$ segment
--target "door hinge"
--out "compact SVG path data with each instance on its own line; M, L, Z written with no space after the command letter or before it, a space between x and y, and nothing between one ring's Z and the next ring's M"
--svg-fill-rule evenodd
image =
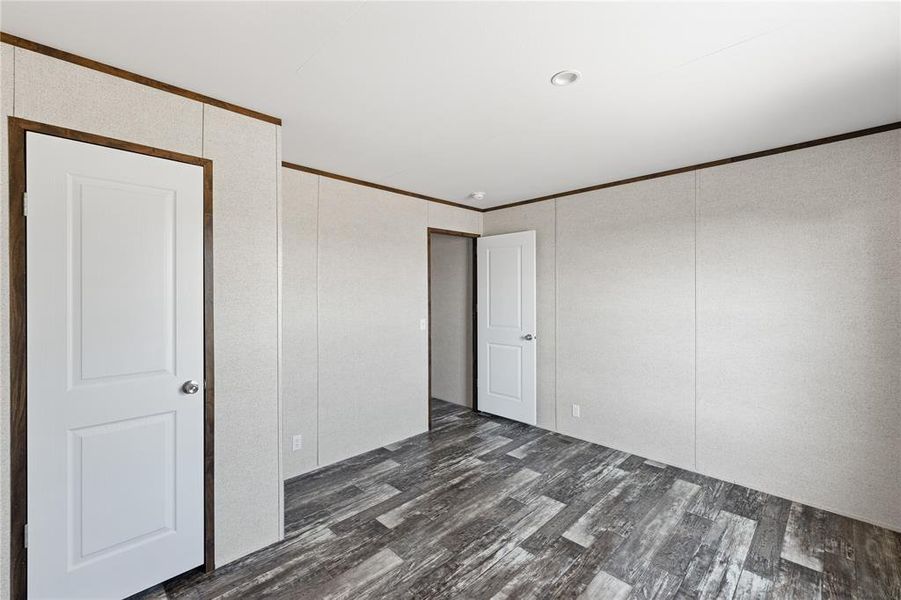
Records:
M27 549L29 545L29 529L28 524L24 524L24 547Z
M28 197L27 192L23 192L23 212L24 216L28 216Z

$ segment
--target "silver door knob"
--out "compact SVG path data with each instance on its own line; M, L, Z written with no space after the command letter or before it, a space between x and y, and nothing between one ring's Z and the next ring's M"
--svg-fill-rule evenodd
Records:
M182 391L186 394L194 394L198 392L200 388L200 384L196 381L190 380L184 383L182 387Z
M527 334L523 336L523 339L527 341L531 341L537 339L537 336L536 336L532 334Z

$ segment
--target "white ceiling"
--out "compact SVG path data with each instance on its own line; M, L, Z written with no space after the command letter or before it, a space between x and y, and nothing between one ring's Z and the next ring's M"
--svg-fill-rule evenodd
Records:
M888 123L901 120L901 11L899 3L799 3L324 2L2 2L1 30L284 119L283 154L288 161L478 207L492 206ZM570 87L551 87L549 77L565 67L581 70L584 79ZM466 198L475 189L488 193L481 203Z

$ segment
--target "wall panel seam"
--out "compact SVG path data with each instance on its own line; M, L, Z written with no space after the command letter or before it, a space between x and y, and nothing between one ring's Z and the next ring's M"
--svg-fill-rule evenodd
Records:
M276 371L277 393L277 439L276 448L278 460L278 472L276 493L279 510L277 517L277 530L279 534L279 539L284 539L284 460L283 393L283 305L283 232L282 225L283 207L279 141L279 129L275 125L274 130L275 145L276 217L275 221L276 239L276 259L277 291L276 304L277 326L277 352Z
M554 350L553 356L554 362L554 430L559 432L558 373L558 279L557 273L558 263L558 253L557 249L558 237L558 217L557 213L558 205L558 200L553 198L554 214L553 240L554 256Z
M315 401L316 409L316 468L321 465L320 456L321 446L320 425L320 392L321 384L320 361L321 348L320 343L320 321L321 317L320 304L320 272L321 250L320 244L321 236L320 230L321 226L320 199L321 191L321 176L316 175L316 202L315 206L316 220L316 272L315 276L316 284L316 329L315 333L316 343L316 397Z
M694 469L697 470L697 447L698 433L697 429L698 415L698 232L699 210L699 171L695 170L694 175L694 293L694 399L693 404L694 408L693 421L694 425L693 434L694 458Z

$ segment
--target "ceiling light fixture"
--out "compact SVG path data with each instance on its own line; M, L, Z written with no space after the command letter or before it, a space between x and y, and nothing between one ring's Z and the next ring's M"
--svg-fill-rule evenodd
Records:
M576 70L564 70L554 74L549 82L556 86L565 86L570 85L578 81L581 77L581 73Z
M472 200L481 201L485 199L486 195L486 193L481 191L475 191L477 192L472 192L469 196Z

